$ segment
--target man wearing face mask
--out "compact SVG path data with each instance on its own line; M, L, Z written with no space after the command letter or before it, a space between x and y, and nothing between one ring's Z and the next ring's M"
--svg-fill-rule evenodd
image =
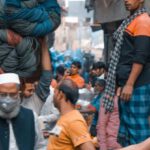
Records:
M20 85L20 81L18 75L13 73L6 73L4 74L0 74L0 132L0 150L45 150L45 144L41 135L40 130L38 125L38 121L36 116L31 110L21 107L20 102L19 89Z

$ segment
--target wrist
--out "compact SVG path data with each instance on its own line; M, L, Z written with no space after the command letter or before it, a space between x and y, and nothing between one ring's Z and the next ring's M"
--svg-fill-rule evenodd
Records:
M125 86L128 86L133 87L135 85L128 83L126 83Z
M126 84L128 86L134 86L134 82L127 81Z

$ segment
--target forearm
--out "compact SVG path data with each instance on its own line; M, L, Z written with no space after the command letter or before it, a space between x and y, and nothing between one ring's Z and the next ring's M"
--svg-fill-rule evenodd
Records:
M132 69L128 79L126 83L126 85L129 85L134 86L135 83L138 77L142 71L143 67L143 65L141 64L134 63L132 67Z
M35 91L38 96L39 96L41 100L45 102L47 97L48 97L50 91L49 87L52 79L52 75L51 71L45 70L43 70L39 81L38 86L37 86Z
M138 144L137 148L138 148L142 150L149 150L150 148L150 138L145 141L139 144Z
M45 36L42 40L41 44L42 52L42 70L46 70L51 71L51 64L50 55L48 50L47 41L46 43L46 38Z
M139 144L129 146L125 148L119 149L120 150L149 150L150 146L150 138L145 141Z

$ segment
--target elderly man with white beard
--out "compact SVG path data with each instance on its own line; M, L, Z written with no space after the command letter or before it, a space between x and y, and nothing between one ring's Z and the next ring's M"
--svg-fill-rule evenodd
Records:
M45 145L46 146L39 128L38 124L38 120L35 114L30 110L25 108L20 105L21 99L19 93L20 85L20 81L18 75L13 73L3 73L5 74L0 74L0 150L44 150L46 149Z

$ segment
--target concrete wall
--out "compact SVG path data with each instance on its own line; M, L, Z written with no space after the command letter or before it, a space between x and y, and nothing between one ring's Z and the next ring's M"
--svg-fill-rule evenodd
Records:
M127 18L125 17L129 14L128 13L125 9L124 4L124 0L90 0L94 2L95 2L95 7L94 5L95 12L94 16L95 22L105 23L117 21L122 19ZM145 0L145 5L149 10L150 12L150 0Z
M145 0L145 5L148 9L150 13L150 0Z
M125 9L124 4L124 0L95 0L95 7L94 5L95 12L94 19L95 17L95 22L105 23L112 22L124 19L128 14L128 13Z

